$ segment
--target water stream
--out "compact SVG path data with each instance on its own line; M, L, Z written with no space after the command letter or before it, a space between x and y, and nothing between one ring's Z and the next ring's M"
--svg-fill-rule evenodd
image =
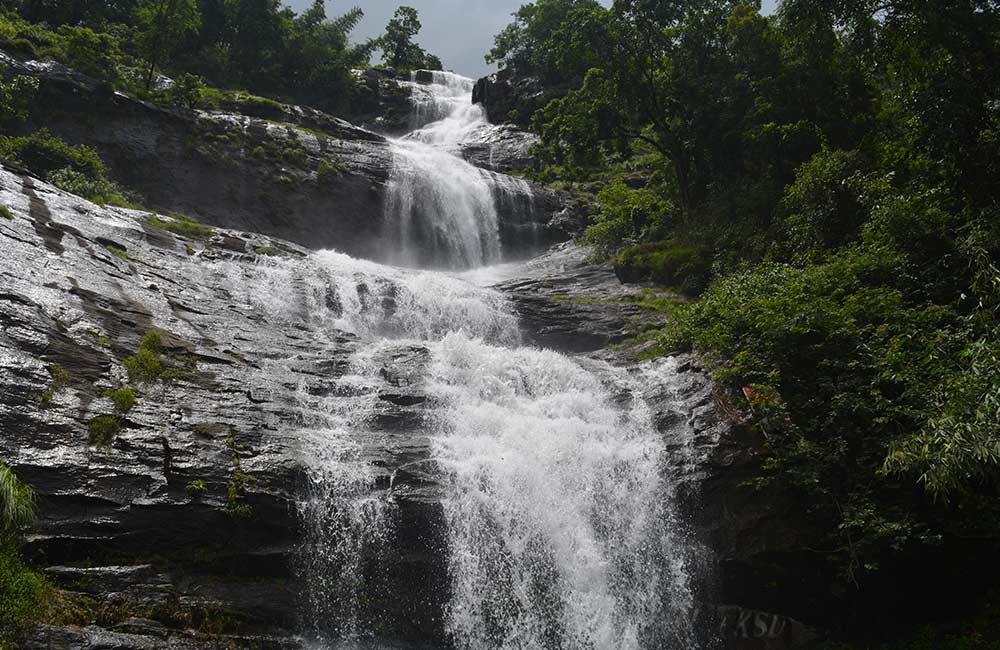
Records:
M350 360L331 377L328 391L301 386L297 435L308 472L308 489L299 508L307 531L301 562L304 627L318 648L452 647L461 649L690 650L698 648L687 543L674 514L663 443L641 394L652 370L616 368L605 362L522 346L517 318L503 293L469 282L470 274L379 265L326 250L302 259L268 259L254 269L219 264L235 299L252 303L272 317L309 325L329 338L313 342L321 349L351 341ZM399 265L473 270L501 260L496 191L505 181L468 165L455 154L463 132L485 118L470 102L470 80L439 72L431 84L414 84L414 134L393 143L396 166L388 209L398 220ZM407 531L415 518L434 531ZM441 631L441 639L422 636L424 629ZM670 378L661 363L657 379Z
M522 180L480 169L461 159L460 150L461 143L475 131L489 126L482 107L471 104L472 80L448 72L433 72L433 83L406 82L413 92L412 133L391 142L394 164L387 188L386 213L387 259L397 265L424 268L467 269L498 263L504 255L501 237L500 210L505 210L508 223L519 225L530 221L530 214L535 208L530 186Z

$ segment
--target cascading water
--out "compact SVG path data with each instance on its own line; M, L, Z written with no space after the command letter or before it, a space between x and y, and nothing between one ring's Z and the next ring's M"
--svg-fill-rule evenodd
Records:
M413 110L411 119L414 129L409 135L392 141L393 167L387 187L385 259L402 266L462 269L497 263L502 257L501 216L515 229L531 222L530 215L535 208L530 186L522 180L485 171L466 162L459 155L461 144L472 132L489 126L482 107L471 103L473 80L446 72L420 72L431 77L431 84L418 83L416 72L412 81L404 83L411 89Z
M220 261L211 268L224 279L232 300L258 308L269 322L286 323L288 331L312 331L311 350L351 349L347 361L324 368L321 385L300 385L294 434L300 442L308 484L300 508L306 534L300 562L305 629L319 648L398 647L452 647L471 650L698 650L688 545L673 509L664 444L641 395L654 366L625 370L604 362L521 346L517 318L503 293L471 283L471 275L390 267L325 250L302 258L266 259L253 268ZM499 259L493 202L487 175L459 161L434 134L454 127L430 122L409 140L396 141L398 188L391 211L432 214L437 239L402 238L400 246L438 244L446 266L477 267ZM414 112L450 119L463 111L462 103L434 87L421 98L441 103ZM416 421L384 420L386 398L419 409ZM413 568L413 553L440 558L437 582ZM401 532L417 511L433 542ZM467 83L447 74L439 85L464 94ZM298 359L278 359L260 372L278 374ZM446 180L432 175L428 167L460 172ZM673 371L661 364L655 368L661 380ZM440 629L441 636L423 634L425 629Z

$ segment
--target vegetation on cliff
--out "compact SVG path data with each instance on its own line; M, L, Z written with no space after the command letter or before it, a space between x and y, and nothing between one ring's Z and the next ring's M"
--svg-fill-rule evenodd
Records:
M45 581L22 562L16 544L16 534L32 521L34 514L34 496L30 487L21 482L9 467L0 462L0 648L6 649L13 646L14 637L24 624L32 620L36 609L41 605L46 588Z
M602 207L585 238L629 280L651 279L701 296L690 305L675 308L669 326L653 335L662 353L691 347L704 353L733 402L749 399L767 449L756 483L779 486L800 499L823 538L819 551L829 556L844 585L864 587L887 558L912 558L962 538L988 544L1000 538L997 481L1000 476L1000 192L1000 13L995 3L976 0L936 2L783 0L775 16L761 16L760 3L711 0L666 3L616 0L608 10L588 0L539 0L519 10L515 22L498 36L491 59L552 82L574 82L573 89L533 115L533 125L542 138L536 177L591 192L596 185Z
M349 36L365 14L356 7L333 19L327 16L324 0L315 0L309 8L297 14L276 0L129 0L111 3L81 3L74 0L3 0L0 4L0 48L17 57L57 60L118 90L155 101L185 106L197 103L207 86L225 89L249 89L253 94L305 105L336 114L344 114L365 93L351 69L367 66L374 51L381 49L386 63L405 70L420 67L441 68L441 61L412 42L421 25L416 10L401 6L381 37L354 44ZM167 88L157 76L160 71L175 78L175 84ZM219 93L209 91L208 102Z

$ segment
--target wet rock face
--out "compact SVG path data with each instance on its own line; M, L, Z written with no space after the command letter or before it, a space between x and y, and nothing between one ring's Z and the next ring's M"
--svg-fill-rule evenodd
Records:
M140 195L142 204L159 211L190 214L209 224L280 237L314 249L335 248L358 257L380 259L383 235L395 227L385 221L386 186L395 161L385 137L311 109L265 101L234 102L213 112L166 109L116 93L60 64L16 61L0 51L0 60L15 72L39 77L40 86L31 108L31 119L19 129L25 134L44 127L71 143L96 147L117 182ZM410 115L409 93L390 77L365 73L364 82L378 87L367 123L388 133L398 132L390 125ZM500 170L517 169L523 162L526 139L502 130L482 142L470 143L469 154L474 163ZM533 185L538 208L529 216L545 243L567 239L562 196L542 186ZM514 213L500 211L501 229L519 225L505 223Z
M0 201L15 217L0 223L0 455L40 496L40 521L26 541L26 553L60 585L90 600L101 629L41 628L24 647L161 647L166 643L204 647L232 638L238 646L285 647L298 645L290 635L299 628L300 589L296 565L302 534L298 512L306 478L301 435L320 415L310 410L310 396L330 391L359 345L357 337L301 315L260 309L272 297L244 289L246 274L268 259L248 251L267 249L289 257L305 255L304 249L259 235L225 231L206 241L185 240L147 224L145 212L99 207L6 169L0 171ZM371 388L379 395L379 421L401 441L396 450L377 459L383 485L402 463L426 453L422 442L409 443L426 399L405 369L419 366L422 353L405 347L387 351ZM129 378L124 361L138 350L144 334L160 331L165 375L146 384ZM401 471L396 478L399 507L414 522L427 521L427 489L419 473ZM137 404L125 413L115 411L107 391L126 385L136 389ZM100 415L116 422L107 444L95 444L89 425ZM427 575L424 561L411 555L392 576ZM400 617L402 629L412 620L432 620L412 602L408 618Z
M498 124L509 123L527 129L534 113L548 104L552 99L564 95L572 87L545 84L536 77L519 75L512 69L506 68L496 73L489 75L478 80L474 89L473 102L483 105L491 122Z
M464 141L461 146L462 157L475 166L492 171L504 173L523 170L529 167L532 161L531 149L538 141L538 137L511 125L499 125L477 131Z
M381 69L367 69L359 73L360 89L349 119L363 127L379 133L395 136L404 134L410 130L410 117L411 107L409 90L398 83L401 79L392 71Z
M635 336L638 321L654 324L663 320L659 314L624 302L632 292L618 282L610 266L591 263L587 259L588 250L567 243L530 262L525 273L514 279L501 282L497 287L511 298L527 342L543 347L574 353L595 352Z

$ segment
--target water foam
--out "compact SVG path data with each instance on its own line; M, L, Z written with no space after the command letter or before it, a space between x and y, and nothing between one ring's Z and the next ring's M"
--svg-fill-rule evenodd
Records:
M660 470L663 448L644 403L636 400L623 409L596 373L557 353L523 348L514 350L493 347L461 335L450 335L442 341L428 383L446 405L438 415L435 454L450 486L443 505L449 532L449 557L453 591L448 628L459 646L470 650L548 648L615 650L695 647L690 629L693 608L682 541L676 538L674 520ZM600 370L610 382L627 382L606 367ZM623 383L617 389L635 388Z
M431 83L417 83L417 72L407 84L411 89L412 120L415 130L407 136L390 142L394 165L387 185L385 211L385 258L395 264L424 268L466 269L497 263L503 255L500 232L501 216L516 227L528 223L535 206L530 186L525 181L485 171L466 162L460 155L461 144L478 130L489 127L483 107L471 103L473 80L446 72L421 73L431 75Z

